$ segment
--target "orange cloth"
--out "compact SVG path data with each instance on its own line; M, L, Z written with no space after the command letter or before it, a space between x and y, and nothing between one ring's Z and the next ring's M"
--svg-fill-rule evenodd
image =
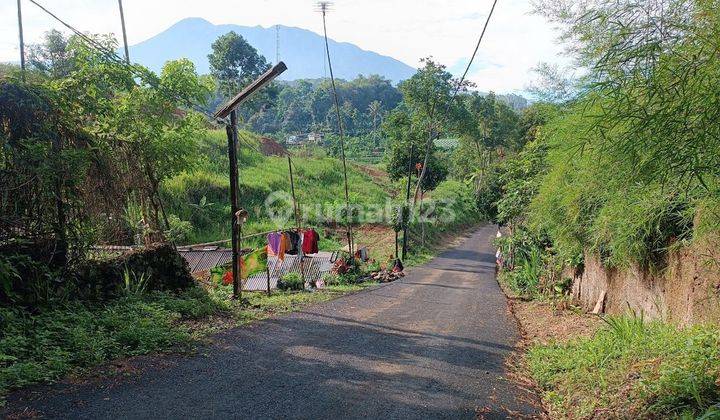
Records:
M282 261L284 261L285 254L287 250L289 250L291 246L290 239L288 235L282 232L279 249L277 257Z

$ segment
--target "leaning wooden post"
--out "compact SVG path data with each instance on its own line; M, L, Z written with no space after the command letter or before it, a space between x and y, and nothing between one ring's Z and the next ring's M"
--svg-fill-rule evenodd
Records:
M236 215L239 209L237 184L238 180L237 153L237 107L243 102L253 95L257 91L269 83L288 68L283 62L280 62L270 69L246 87L218 110L214 116L219 119L224 119L230 115L230 122L226 126L226 131L228 139L228 155L230 163L231 213L231 238L232 244L233 294L235 298L239 297L240 287L239 283L238 260L238 236L239 228Z
M408 169L408 176L406 194L405 206L409 208L410 190L414 153L414 144L411 142L410 155ZM408 232L409 220L405 220L405 210L404 208L402 213L403 229L403 236L402 257L405 261L408 247ZM407 213L408 219L410 218L410 212Z
M399 257L398 252L398 236L399 232L397 231L395 231L395 259L397 259Z

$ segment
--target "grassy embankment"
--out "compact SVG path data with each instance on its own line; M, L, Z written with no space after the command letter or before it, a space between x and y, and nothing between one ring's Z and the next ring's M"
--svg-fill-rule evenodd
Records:
M212 131L200 141L199 158L195 169L168 180L162 188L169 213L184 223L183 243L201 243L229 238L229 187L225 132ZM266 200L271 193L278 192L288 198L291 190L287 159L283 157L266 157L256 151L259 147L259 137L253 133L241 132L239 164L240 192L240 205L251 213L244 229L246 233L266 231L272 229L293 227L296 221L291 217L281 226L270 218L267 211ZM340 212L345 202L342 166L339 160L322 156L321 150L310 153L294 150L292 159L297 200L307 224L314 227L331 226L343 216ZM373 177L351 164L348 168L348 181L350 201L355 206L382 209L392 195L393 187L386 177ZM284 210L291 216L290 203L286 200L278 200L270 207L275 210ZM331 249L337 247L337 241L320 243L321 247Z

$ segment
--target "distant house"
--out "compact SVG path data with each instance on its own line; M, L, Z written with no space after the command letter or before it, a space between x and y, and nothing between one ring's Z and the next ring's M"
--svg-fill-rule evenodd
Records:
M455 138L440 138L433 141L436 147L442 150L449 151L453 151L458 147L459 143L459 139Z
M320 144L324 141L324 133L314 132L312 133L308 133L307 136L307 140L309 143Z
M286 142L288 146L297 146L307 144L321 144L324 140L324 134L319 132L312 132L310 133L291 135L287 138Z

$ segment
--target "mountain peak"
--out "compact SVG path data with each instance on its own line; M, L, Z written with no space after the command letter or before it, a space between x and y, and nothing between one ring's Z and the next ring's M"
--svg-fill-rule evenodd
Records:
M168 29L169 30L173 28L182 28L186 29L211 27L215 25L203 18L197 17L189 17L181 20L177 22Z
M209 73L209 65L207 56L211 51L211 44L220 36L232 31L241 35L269 61L274 63L277 51L275 26L265 28L261 26L243 26L231 24L216 25L200 17L189 17L179 21L161 33L143 42L130 47L130 56L132 60L146 66L155 71L159 71L167 60L186 58L194 62L199 73L204 74ZM288 65L288 69L281 78L285 80L310 79L328 77L325 62L323 36L308 30L280 25L279 57ZM333 68L338 78L351 80L360 75L378 74L396 83L412 76L415 72L414 68L391 57L364 50L353 44L329 40L330 46L333 56Z

